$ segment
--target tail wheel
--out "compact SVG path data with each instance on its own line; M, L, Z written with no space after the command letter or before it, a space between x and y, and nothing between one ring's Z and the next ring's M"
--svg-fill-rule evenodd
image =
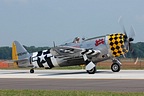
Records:
M92 74L94 74L96 71L96 67L92 68L91 70L87 70L87 73Z
M34 73L34 69L30 69L30 73Z
M114 72L119 72L120 70L120 65L116 63L113 63L111 66L111 70Z

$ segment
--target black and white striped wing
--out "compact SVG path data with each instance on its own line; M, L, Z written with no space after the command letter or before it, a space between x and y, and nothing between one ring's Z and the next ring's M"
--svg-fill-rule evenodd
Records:
M82 49L81 54L84 55L84 54L88 55L92 55L92 56L100 54L100 51L98 50L84 49Z
M54 49L59 55L63 56L67 55L65 56L72 56L76 57L79 56L83 56L84 54L87 55L91 56L95 56L101 53L100 50L95 50L89 49L79 48L68 46L58 46L60 47L55 47Z

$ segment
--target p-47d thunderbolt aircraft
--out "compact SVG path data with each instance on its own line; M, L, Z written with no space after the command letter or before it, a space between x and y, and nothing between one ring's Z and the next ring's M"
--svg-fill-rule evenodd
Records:
M67 66L71 66L84 64L86 65L85 67L86 71L90 74L94 74L96 70L96 64L99 62L109 59L111 59L113 63L111 66L111 70L114 72L119 72L120 70L121 62L116 58L118 57L122 55L123 55L129 51L130 43L134 40L133 36L128 37L125 31L123 32L125 33L119 33L111 34L103 36L91 38L83 40L80 42L78 42L78 38L76 38L76 41L62 45L53 47L47 50L39 51L40 52L35 52L31 54L17 41L14 41L12 45L12 57L15 63L16 62L17 63L19 67L31 67L30 72L30 73L34 73L34 69L37 68L43 67L46 69L48 69L59 66L60 67ZM132 33L134 33L133 27L132 29Z

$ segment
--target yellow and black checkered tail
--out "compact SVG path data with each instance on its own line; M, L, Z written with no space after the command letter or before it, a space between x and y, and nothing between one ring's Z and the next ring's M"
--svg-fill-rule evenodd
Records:
M112 55L115 57L117 57L124 54L126 52L127 52L126 48L125 47L125 43L124 45L125 41L124 42L125 39L124 38L125 34L117 33L119 34L112 34L108 36L108 41Z

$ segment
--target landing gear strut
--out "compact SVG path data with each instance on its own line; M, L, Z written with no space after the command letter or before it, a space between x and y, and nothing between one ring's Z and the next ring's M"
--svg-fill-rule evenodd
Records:
M34 69L30 69L30 73L34 73Z
M87 73L92 74L94 74L96 71L96 67L92 68L91 70L87 70Z

